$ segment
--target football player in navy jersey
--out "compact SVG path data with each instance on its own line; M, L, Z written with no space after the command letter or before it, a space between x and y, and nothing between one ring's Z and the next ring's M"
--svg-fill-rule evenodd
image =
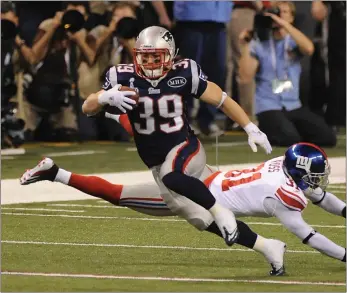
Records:
M217 204L213 196L205 185L198 179L206 170L206 157L203 147L189 126L186 116L185 100L189 95L220 108L226 115L242 126L249 136L248 142L253 151L257 151L256 143L260 145L269 154L272 149L266 135L260 131L258 127L252 123L240 106L234 101L215 84L209 81L194 60L186 59L173 63L176 53L175 42L171 33L162 27L154 26L145 29L140 33L135 43L133 64L120 64L110 69L107 74L105 83L102 90L89 96L82 107L84 114L93 115L102 110L105 105L115 106L124 112L128 110L129 119L133 129L135 142L140 156L144 163L152 170L154 178L164 194L169 194L164 200L170 209L196 226L190 216L195 211L187 211L184 204L179 206L177 198L184 196L203 207L211 213L215 221L209 228L212 233L221 233L228 246L235 243L239 235L235 218L232 212ZM121 85L132 88L138 92L140 96L137 107L132 107L136 102L128 97L135 93L128 91L118 91Z

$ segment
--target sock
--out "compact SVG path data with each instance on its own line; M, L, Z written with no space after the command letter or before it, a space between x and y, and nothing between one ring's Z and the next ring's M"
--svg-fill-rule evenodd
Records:
M220 230L215 222L213 222L204 230L207 231L216 235L224 239L222 235Z
M238 228L238 229L240 233L237 243L248 248L253 249L257 240L258 236L255 232L253 232L247 224L241 221L237 220L236 220Z
M163 177L162 181L166 187L175 192L181 195L186 197L205 208L205 209L210 210L214 205L216 201L214 197L207 187L206 187L204 183L198 179L184 174L179 172L171 172Z
M265 245L266 238L263 237L259 235L257 235L257 237L253 247L254 250L258 252L264 253L266 249L266 243Z
M94 176L86 176L75 174L71 174L70 180L68 181L68 185L77 189L83 192L96 197L101 198L113 204L118 205L121 194L123 189L123 185L119 185L113 184L101 178Z
M237 220L236 220L238 228L240 235L237 242L238 244L246 247L252 249L255 245L257 238L258 235L251 230L248 226L248 225L241 221ZM210 223L212 224L205 230L211 233L215 234L220 237L223 238L223 237L220 230L215 222Z
M131 125L127 114L121 114L119 118L119 122L122 126L128 133L131 136L133 136L133 130Z
M59 168L55 178L54 181L62 183L66 185L68 185L71 175L71 172L67 171L63 169Z

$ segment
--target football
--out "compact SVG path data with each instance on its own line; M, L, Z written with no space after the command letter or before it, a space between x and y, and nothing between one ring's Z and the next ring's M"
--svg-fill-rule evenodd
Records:
M128 97L136 102L136 104L132 105L134 109L136 107L139 99L139 95L135 89L125 86L121 86L119 90L122 91L130 91L134 92L134 95L132 96L128 96ZM121 110L114 106L106 105L104 107L105 112L111 113L112 114L116 114L121 115L119 114L124 114ZM132 110L125 109L127 112Z

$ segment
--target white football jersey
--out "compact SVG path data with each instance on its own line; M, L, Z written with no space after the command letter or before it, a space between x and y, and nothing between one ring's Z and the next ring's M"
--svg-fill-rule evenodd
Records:
M236 216L259 216L268 217L263 206L263 202L265 198L269 197L277 199L290 209L301 211L307 206L307 200L302 191L296 185L293 180L287 177L282 169L283 157L277 157L266 162L254 168L241 170L233 170L226 172L216 172L206 179L205 183L220 204L232 210Z

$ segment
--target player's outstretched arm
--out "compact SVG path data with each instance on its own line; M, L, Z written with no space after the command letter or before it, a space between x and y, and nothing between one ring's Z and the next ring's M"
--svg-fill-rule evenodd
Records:
M346 219L346 203L341 200L338 198L333 194L329 192L324 191L320 188L316 188L315 190L308 190L304 192L306 197L308 197L312 202L314 204L320 207L330 213L335 215L342 216Z
M219 86L212 82L207 82L207 87L206 89L200 98L203 101L219 108L230 118L241 126L247 133L249 137L248 141L250 146L255 153L257 150L256 144L258 144L265 149L267 154L271 153L272 148L267 138L266 134L260 131L256 125L252 123L247 115L241 107L231 98L224 92L222 90Z
M341 261L346 262L346 249L338 245L323 235L317 232L303 220L301 212L289 209L276 200L272 199L270 200L276 204L272 209L274 211L273 215L278 218L281 223L291 232L301 239L303 243L308 245L313 248L326 255ZM272 207L267 207L268 209Z

